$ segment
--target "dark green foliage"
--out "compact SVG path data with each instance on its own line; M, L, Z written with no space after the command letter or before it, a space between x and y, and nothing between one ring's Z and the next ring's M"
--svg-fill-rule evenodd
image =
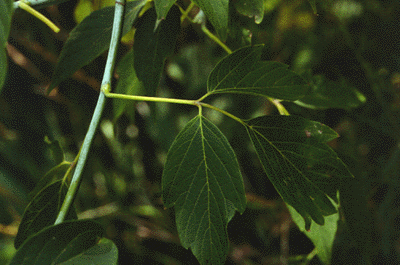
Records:
M389 256L395 252L392 223L397 219L392 206L398 186L398 157L394 155L382 174L386 177L381 185L374 186L389 149L398 150L399 92L394 89L399 83L398 70L387 70L380 59L375 70L362 56L369 53L380 40L371 40L373 33L362 27L365 14L375 12L389 21L395 17L397 5L389 1L375 7L352 1L352 7L322 1L204 0L185 1L167 0L136 0L127 3L122 32L126 33L134 27L132 39L119 46L115 60L116 68L106 83L111 85L100 93L100 98L110 97L103 111L93 112L97 86L90 93L68 77L83 66L91 72L79 80L101 78L102 58L90 63L109 48L115 8L102 1L87 1L87 11L98 8L71 31L59 58L48 92L58 85L60 89L49 96L42 90L50 79L35 76L23 84L15 81L23 71L34 75L42 70L42 63L36 57L52 58L45 42L26 35L29 48L17 40L28 31L17 23L9 38L11 3L3 1L0 22L0 40L4 46L9 41L9 60L0 52L0 84L6 84L0 99L0 212L8 213L0 221L5 240L12 237L5 234L20 220L19 229L14 241L16 253L10 264L213 264L268 264L278 260L288 264L311 263L335 264L334 245L345 241L360 248L363 264L369 264L370 255ZM375 190L385 199L380 218L393 218L383 226L385 245L374 253L369 241L371 222L360 223L368 209L365 201L373 198ZM33 103L15 104L30 89L33 95L44 98L37 112L26 106L38 107ZM65 198L75 201L63 222L54 224ZM32 144L31 132L57 140L47 144ZM62 18L72 17L72 8L60 5L57 10ZM70 181L73 174L79 177L77 195L71 195ZM29 194L31 198L14 209L16 194ZM344 221L348 222L354 241L342 238ZM99 132L85 135L90 119L100 127ZM4 81L7 59L13 70ZM60 41L60 35L48 35L42 39ZM92 146L89 152L79 152L85 138L85 147ZM37 116L46 121L50 130L36 121ZM51 9L45 11L62 27ZM0 256L0 262L11 259L11 254ZM102 224L77 219L98 219ZM81 97L78 105L72 97ZM400 55L392 54L393 62ZM361 30L351 34L360 25ZM365 187L374 187L372 192Z
M23 218L19 227L18 233L15 239L14 244L17 249L30 237L45 228L54 224L68 189L68 186L61 180L54 182L45 187L35 196L27 207L24 214ZM66 219L77 219L76 213L74 209L71 209ZM56 171L51 173L56 174Z
M98 239L103 235L103 227L97 223L90 220L81 221L68 221L58 225L48 227L35 234L26 241L24 243L20 248L9 265L22 265L27 264L32 265L36 264L40 265L55 264L74 264L71 260L75 260L78 255L87 255L89 250L90 249L100 242ZM107 251L105 255L111 255L115 261L115 252L109 244L102 250ZM95 256L99 255L104 258L104 252L93 249L91 254ZM80 262L85 261L82 258ZM88 260L95 260L91 258Z
M133 50L135 57L134 61L132 64L140 81L142 81L146 90L146 94L150 96L154 96L158 86L166 57L173 52L178 34L180 30L180 10L176 7L172 7L165 20L158 23L155 9L153 8L149 10L143 15L135 33L135 40Z
M75 72L92 61L108 49L110 43L112 27L113 23L114 7L108 7L94 12L83 20L71 33L63 49L54 72L51 84L47 92L48 93L63 81L71 76ZM147 0L140 0L127 3L123 30L123 34L127 33L130 30L140 11L145 4Z

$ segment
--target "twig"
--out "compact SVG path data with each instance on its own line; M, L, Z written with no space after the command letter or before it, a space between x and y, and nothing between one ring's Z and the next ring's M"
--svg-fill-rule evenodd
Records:
M103 92L101 90L94 113L87 133L81 148L80 154L72 180L61 209L55 223L56 224L63 222L67 214L79 188L82 178L83 169L88 156L89 150L97 128L100 121L101 115L105 106L106 98ZM121 35L122 23L124 16L125 4L125 0L120 0L115 6L114 20L111 41L102 83L102 87L107 87L111 86L111 80L116 59L117 48Z

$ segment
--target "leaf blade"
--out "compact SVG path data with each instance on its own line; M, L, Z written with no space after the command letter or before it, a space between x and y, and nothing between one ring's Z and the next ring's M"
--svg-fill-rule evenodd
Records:
M65 261L69 258L77 255L92 247L96 244L98 238L102 235L104 231L101 225L91 220L79 220L77 221L67 221L60 224L47 227L32 236L23 243L11 261L9 265L29 265L36 265L58 264Z
M177 0L155 0L154 2L157 14L157 18L158 20L165 19L166 16L172 6L176 1Z
M114 12L114 7L107 7L93 12L87 17L76 27L72 31L61 53L52 78L52 81L47 92L48 93L66 79L72 75L75 71L88 64L108 49L110 43ZM122 34L126 34L130 30L142 7L146 4L146 0L127 2ZM79 57L79 61L75 59Z
M281 63L269 61L260 61L261 53L263 46L260 45L252 47L245 47L238 50L221 60L215 67L209 76L208 83L208 94L228 93L245 94L270 97L279 99L292 101L297 100L305 96L309 90L309 86L301 76L292 71L288 70L288 66Z
M229 0L221 0L217 1L213 0L196 0L192 1L203 10L206 16L214 27L217 33L220 37L222 41L225 41L227 37L228 22L229 20L228 16L229 12Z
M348 110L358 107L366 102L366 97L360 92L355 88L349 85L344 82L336 82L328 80L324 76L320 75L314 75L311 80L311 86L312 90L309 94L294 103L307 108L317 109L336 108Z
M118 250L115 244L110 240L106 238L102 238L99 243L83 252L76 256L70 258L66 261L60 264L63 265L86 264L90 260L92 264L105 265L116 265L118 260Z
M133 48L135 59L133 63L136 74L140 81L142 81L148 95L154 96L159 83L165 60L174 50L178 34L180 30L180 12L178 7L174 6L170 10L165 20L161 21L157 28L155 29L157 22L157 16L154 8L147 11L143 16L140 24L139 24L135 33L135 40Z
M68 189L64 182L61 179L48 185L39 192L28 205L25 211L18 230L18 233L14 241L15 248L17 249L29 238L46 227L53 225L56 219ZM76 211L72 208L67 215L67 220L77 219ZM60 169L66 171L69 165L63 165ZM59 172L52 172L52 174L59 174Z
M256 149L257 154L267 175L284 201L293 207L305 220L306 229L308 230L312 220L321 225L324 225L324 217L335 213L336 209L328 197L335 200L337 188L341 179L352 176L347 168L334 152L325 143L337 137L337 133L323 124L298 117L288 116L263 116L248 121L246 128L251 139Z
M142 82L140 82L132 65L134 58L133 50L130 50L121 60L118 66L116 71L119 77L115 91L115 93L121 94L134 95L143 95L143 86ZM133 122L135 113L135 101L130 101L118 99L114 99L112 103L113 105L114 120L117 120L125 112Z
M259 24L262 22L264 14L264 1L262 0L238 0L234 2L237 11L243 15L250 17L254 17L255 23Z
M338 226L339 214L338 212L329 216L325 216L325 224L322 226L313 223L308 231L304 230L305 222L301 216L294 208L287 204L287 206L294 222L296 223L299 228L313 243L317 250L317 254L321 261L325 264L331 264L332 249L336 234ZM334 206L337 207L337 205Z
M190 121L179 134L169 150L162 180L163 200L166 207L175 207L177 226L182 245L186 248L190 248L201 264L223 264L228 250L227 224L233 216L236 208L241 213L245 210L246 200L244 194L244 187L237 160L232 149L224 136L215 125L200 115Z

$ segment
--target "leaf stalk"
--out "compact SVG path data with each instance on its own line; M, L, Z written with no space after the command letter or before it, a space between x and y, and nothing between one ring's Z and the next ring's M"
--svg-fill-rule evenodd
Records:
M34 9L29 5L23 1L18 1L18 7L26 11L43 22L44 23L51 29L56 33L58 33L60 30L56 25L43 15Z

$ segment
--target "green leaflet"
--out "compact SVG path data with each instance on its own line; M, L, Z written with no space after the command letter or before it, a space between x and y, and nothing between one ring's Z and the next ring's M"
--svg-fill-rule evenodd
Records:
M135 33L135 40L133 48L135 59L133 63L136 74L140 81L142 81L146 90L146 94L150 96L154 96L160 80L161 73L163 69L165 58L173 52L178 34L180 31L180 12L178 7L174 6L170 10L165 20L162 20L155 30L157 23L157 16L154 8L147 11L140 20Z
M48 93L63 81L71 76L75 72L82 67L88 64L108 49L110 44L113 21L114 13L114 7L107 7L96 11L94 11L72 30L59 58L57 65L52 78L52 81L47 92ZM138 1L127 2L123 27L123 34L126 34L130 30L140 11L146 3L146 0L136 0Z
M265 96L285 100L296 100L302 98L307 94L309 87L302 77L292 71L288 70L288 66L281 63L270 61L260 61L261 53L263 46L259 45L258 46L241 48L223 59L217 64L209 76L208 81L208 94L226 93L249 94L259 96Z
M225 41L227 37L228 21L229 21L228 17L229 11L229 0L194 0L193 2L202 9L220 37L221 41Z
M329 199L328 196L337 203L337 198L336 194L339 182L344 178L352 176L347 168L334 152L326 143L337 137L336 132L322 124L299 117L289 116L263 116L248 121L246 126L249 135L254 145L259 158L267 175L284 201L290 205L304 218L306 229L309 230L312 219L319 225L324 225L324 217L336 213L336 208Z
M154 0L154 3L157 14L157 18L158 20L165 19L166 16L168 12L172 6L176 1L177 0Z
M44 188L34 197L25 210L21 223L18 230L18 233L14 241L15 248L17 249L31 236L35 234L44 228L53 225L63 202L68 189L68 187L61 179L50 184ZM47 174L54 175L59 174L58 170L65 170L65 172L70 165L66 165L51 171ZM67 219L77 219L75 209L71 209L68 214Z
M39 265L62 264L66 262L90 249L97 244L98 238L102 236L103 232L103 229L101 225L91 220L80 220L76 221L67 221L60 224L48 227L35 234L26 240L17 252L10 263L10 265ZM115 252L113 253L109 247L103 250L109 250L108 255L114 255L114 260L111 264L115 264ZM95 256L103 254L104 259L106 254L95 251L91 253ZM86 262L94 259L94 257L89 257Z
M331 81L320 75L314 75L311 79L311 85L312 91L307 95L295 103L301 106L314 109L339 108L348 110L352 108L356 108L366 102L366 97L354 87L344 82L337 82Z
M76 256L70 258L66 261L60 264L64 265L88 264L89 259L91 264L102 265L114 265L118 264L118 250L115 244L110 240L106 238L102 238L97 244Z
M11 22L11 18L13 13L12 3L14 2L10 0L5 0L0 2L0 92L2 88L3 87L6 75L7 69L7 58L5 49L9 34Z
M131 95L143 95L143 84L139 80L137 76L135 71L132 66L132 62L134 61L134 57L133 50L130 50L120 61L116 71L119 76L119 79L116 86L115 93ZM125 112L133 122L135 118L135 102L126 100L117 99L113 99L112 104L113 104L114 120L117 120Z
M288 209L291 214L293 220L297 225L302 232L312 241L318 252L317 254L321 261L325 264L331 264L332 249L336 234L338 225L339 216L339 212L325 217L325 222L323 226L312 223L309 231L305 231L305 223L302 217L294 208L287 204Z
M259 24L262 22L264 14L264 1L262 0L238 0L234 2L234 4L238 12L246 16L251 17L249 18L254 17L255 23Z
M162 183L163 200L166 207L175 207L177 226L182 245L186 248L190 248L201 264L224 264L228 250L227 225L237 209L241 214L245 209L246 201L243 182L236 157L226 138L218 128L204 117L200 115L190 121L178 135L169 150L163 174Z

